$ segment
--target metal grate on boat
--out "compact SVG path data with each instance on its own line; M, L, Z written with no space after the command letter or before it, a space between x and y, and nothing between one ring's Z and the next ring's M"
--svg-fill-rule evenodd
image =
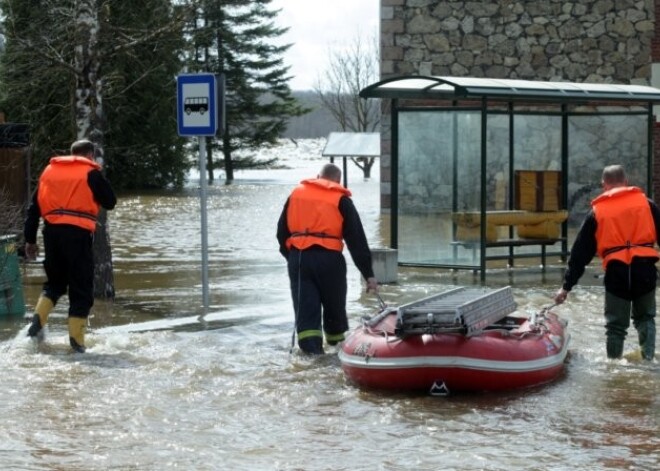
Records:
M495 290L484 288L463 287L454 289L403 305L398 308L396 330L396 334L401 337L409 335L429 334L452 331L463 332L468 336L478 334L486 327L500 320L516 310L517 306L513 298L511 287L506 287Z

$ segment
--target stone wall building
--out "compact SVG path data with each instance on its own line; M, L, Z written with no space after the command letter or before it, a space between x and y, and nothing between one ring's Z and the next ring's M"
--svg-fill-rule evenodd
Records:
M380 57L381 79L404 75L465 76L550 81L660 85L653 62L660 61L660 43L655 30L657 16L660 12L660 0L500 0L478 1L450 0L381 0ZM389 115L384 103L382 121L381 208L388 211L391 203L390 184L391 180ZM660 127L655 126L654 193L656 200L660 195Z

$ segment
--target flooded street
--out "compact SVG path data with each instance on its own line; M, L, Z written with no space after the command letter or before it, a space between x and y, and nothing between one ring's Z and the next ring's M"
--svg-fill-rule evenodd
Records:
M495 395L459 395L446 398L359 390L345 380L334 351L317 359L290 352L293 317L285 259L278 252L275 231L281 208L292 187L301 179L315 176L324 162L319 151L288 146L281 162L297 166L292 169L237 172L235 184L227 186L220 178L208 191L210 311L202 310L199 195L194 185L182 191L122 195L115 211L109 214L117 297L114 304L96 302L85 355L69 354L66 327L67 298L52 313L46 343L38 352L26 337L27 324L20 318L0 318L0 398L0 468L10 470L352 470L660 470L660 365L606 360L602 305L603 290L594 272L589 272L557 313L568 320L572 340L566 374L555 383L531 390ZM520 311L533 313L551 304L562 274L559 264L542 274L538 268L490 270L485 284L494 287L512 285ZM399 305L454 287L479 282L471 272L458 273L399 267L399 283L382 286L381 295L387 304ZM372 247L387 245L387 223L379 208L378 168L366 183L359 169L349 162L348 183ZM348 264L348 310L352 328L361 316L374 313L379 303L373 294L365 294L359 274L346 252ZM25 267L24 288L29 310L35 304L44 275L39 264ZM626 343L626 352L636 349L636 332L631 328ZM293 152L308 156L307 160L287 159Z

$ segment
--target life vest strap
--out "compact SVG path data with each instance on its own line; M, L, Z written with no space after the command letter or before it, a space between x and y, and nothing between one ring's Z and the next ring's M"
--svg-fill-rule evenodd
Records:
M613 253L618 252L622 250L629 250L634 247L647 247L654 248L654 243L631 244L629 240L625 245L613 247L608 249L604 250L602 256L605 257Z
M290 237L300 237L309 236L321 238L329 238L333 239L342 240L342 238L324 233L320 232L310 232L306 230L303 232L295 232L290 235Z
M43 215L45 217L51 215L65 215L79 217L91 220L95 222L98 220L94 215L87 213L72 210L62 209L55 209Z

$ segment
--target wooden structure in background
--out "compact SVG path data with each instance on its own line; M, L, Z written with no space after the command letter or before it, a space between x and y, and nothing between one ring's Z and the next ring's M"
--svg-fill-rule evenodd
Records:
M20 206L25 205L29 198L30 188L29 183L30 179L29 136L28 126L24 124L0 124L0 191L13 203Z

